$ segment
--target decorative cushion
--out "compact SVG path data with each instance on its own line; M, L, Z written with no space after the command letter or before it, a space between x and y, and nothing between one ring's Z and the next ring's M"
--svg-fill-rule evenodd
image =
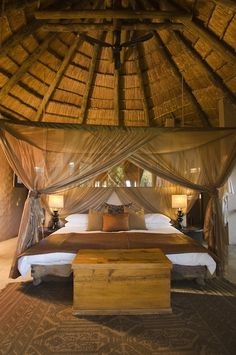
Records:
M123 214L124 212L124 208L127 207L125 208L130 208L132 205L132 203L121 205L115 205L106 203L104 204L105 206L106 212L109 214Z
M145 217L144 212L142 209L138 211L130 210L132 209L125 208L125 212L129 214L129 228L132 230L145 230L147 229L145 221Z
M103 211L98 211L91 209L89 209L88 220L88 231L93 231L102 230L103 224Z
M170 226L170 218L162 214L158 213L148 213L150 214L145 214L145 220L146 226L148 230L153 230L161 228L159 227Z
M129 230L129 214L127 213L122 213L124 214L118 213L120 214L103 214L103 231L107 232L120 231L125 231Z
M79 214L72 214L66 217L65 216L66 223L66 227L77 227L79 231L80 230L87 230L88 224L88 215L87 213L82 214L78 213Z

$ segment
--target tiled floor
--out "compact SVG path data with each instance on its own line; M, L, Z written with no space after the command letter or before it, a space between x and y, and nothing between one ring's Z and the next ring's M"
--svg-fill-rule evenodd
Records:
M14 238L3 242L0 242L0 289L3 289L6 285L7 283L12 282L19 282L29 280L31 279L30 272L29 273L26 277L20 277L15 280L9 279L9 277L8 277L12 261L13 256L15 251L16 243L16 239L18 238ZM229 246L228 258L228 262L226 270L226 275L225 275L227 279L236 284L236 245L232 245L234 246Z

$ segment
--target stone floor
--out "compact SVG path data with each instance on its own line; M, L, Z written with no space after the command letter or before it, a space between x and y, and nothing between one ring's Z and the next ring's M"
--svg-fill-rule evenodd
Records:
M10 279L8 277L16 245L16 237L5 241L0 242L0 289L3 289L7 283L12 282L19 282L29 280L31 279L30 273L24 277L20 277L15 280ZM228 255L228 260L225 277L230 281L236 284L236 245L230 245Z
M7 284L11 282L18 282L25 281L31 279L31 278L30 274L25 277L20 277L14 280L9 278L8 276L10 271L11 265L15 250L16 246L16 242L17 238L13 238L2 242L0 242L0 289L3 289L6 285Z
M236 284L236 245L230 245L228 248L228 262L226 268L225 277L230 281Z

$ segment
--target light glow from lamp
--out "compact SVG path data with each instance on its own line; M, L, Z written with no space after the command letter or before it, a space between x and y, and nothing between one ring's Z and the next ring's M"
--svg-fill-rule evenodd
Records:
M172 195L172 208L178 208L176 209L182 208L186 208L187 206L187 195Z
M130 180L126 180L125 183L126 187L131 187L131 183Z
M182 224L183 222L183 218L184 214L183 213L182 208L187 208L187 195L172 195L172 208L174 208L178 209L177 216L177 226L180 230L181 229L183 228Z
M49 207L53 209L52 222L52 229L54 230L58 230L56 229L60 228L59 223L59 218L58 209L63 208L64 206L64 196L62 195L49 195Z
M62 195L49 195L49 205L52 209L56 210L64 207L64 196Z

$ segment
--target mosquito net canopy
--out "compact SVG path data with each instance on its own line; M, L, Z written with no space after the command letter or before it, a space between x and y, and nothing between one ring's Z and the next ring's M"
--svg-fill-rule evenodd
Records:
M86 210L90 206L100 205L102 195L108 197L111 192L111 187L91 193L88 187L78 194L78 187L107 174L112 168L125 161L170 182L169 191L173 188L173 184L199 192L200 191L208 193L210 198L206 212L204 230L209 247L219 257L223 264L226 241L218 192L219 188L225 183L235 163L236 155L236 129L230 128L226 129L212 128L205 129L199 128L134 128L106 127L75 125L64 125L24 123L16 123L0 120L0 131L1 143L10 165L23 182L30 192L26 202L19 233L17 254L37 241L38 228L41 218L41 197L53 193L65 193L69 202L67 212L71 211L76 208L82 210L81 205ZM127 200L127 195L148 210L159 208L154 202L152 197L135 188L127 189L118 190L122 200ZM168 194L166 189L156 188L159 196ZM167 201L169 197L165 200L159 197L160 202ZM164 202L162 208L165 212Z

